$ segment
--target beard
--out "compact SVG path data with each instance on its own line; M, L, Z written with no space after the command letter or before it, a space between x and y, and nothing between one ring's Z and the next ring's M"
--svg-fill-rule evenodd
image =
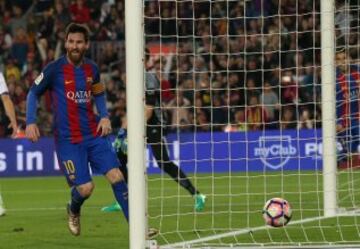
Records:
M342 65L338 65L338 67L342 73L345 73L347 69L346 65L340 64Z
M76 50L77 49L70 51L67 52L67 55L71 62L76 65L77 64L79 64L82 60L84 56L85 52L86 51Z

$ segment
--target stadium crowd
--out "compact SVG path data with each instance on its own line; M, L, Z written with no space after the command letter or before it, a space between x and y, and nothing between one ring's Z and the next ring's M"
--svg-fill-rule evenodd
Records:
M145 39L151 54L151 62L147 65L148 71L154 71L160 80L164 114L168 116L168 129L174 131L206 131L213 130L238 131L266 129L308 129L320 127L321 112L320 105L320 36L319 1L270 0L238 1L167 1L145 0L144 16L145 20ZM11 97L15 105L20 130L25 128L25 111L27 91L43 66L63 53L64 29L69 22L85 23L90 27L92 44L88 55L98 63L101 71L101 79L106 85L107 103L113 127L119 128L126 109L125 86L131 82L126 83L124 45L125 33L124 0L35 0L31 1L11 0L0 0L0 10L3 14L0 18L0 69L4 73ZM338 1L336 19L338 36L350 45L358 44L358 37L348 31L356 14L349 11L343 1ZM49 96L45 95L41 101L38 116L42 135L49 136L52 132L52 116ZM0 107L0 137L8 136L5 112Z

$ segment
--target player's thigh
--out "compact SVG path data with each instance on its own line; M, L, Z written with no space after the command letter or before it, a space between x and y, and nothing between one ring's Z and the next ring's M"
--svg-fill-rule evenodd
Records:
M88 155L91 167L92 167L93 171L98 173L105 174L114 168L118 168L120 165L120 163L117 157L114 149L112 146L110 139L107 137L98 137L94 139L93 139L91 143L88 148Z
M151 146L152 152L156 160L159 162L165 163L170 161L168 150L168 149L164 142L163 143L153 144Z
M57 155L60 167L62 170L68 182L72 186L77 186L91 181L91 178L89 169L88 164L86 147L82 143L78 144L64 143L58 143L56 147Z
M147 142L149 145L158 144L162 142L162 137L165 135L162 128L158 126L154 126L148 125L146 131Z

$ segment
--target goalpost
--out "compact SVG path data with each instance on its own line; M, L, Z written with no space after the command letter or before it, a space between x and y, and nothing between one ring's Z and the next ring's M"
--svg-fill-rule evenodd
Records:
M323 134L322 138L323 142L323 178L324 200L324 217L335 216L337 207L336 192L336 175L337 169L336 146L336 131L335 122L336 118L335 111L335 104L336 100L335 85L336 80L335 73L335 66L334 62L335 58L335 24L334 19L335 1L321 1L321 58L322 98L322 126Z
M341 106L350 111L348 101L336 101L338 83L336 71L335 52L342 47L349 57L344 67L348 68L359 63L360 5L359 0L218 0L182 0L126 0L126 43L127 87L127 100L129 153L130 248L169 248L320 247L346 247L360 244L360 224L358 208L360 204L360 176L358 155L347 148L355 138L347 130L344 136L335 131L338 120L335 109ZM144 124L144 94L146 90L143 72L144 46L150 50L150 62L147 70L156 74L161 83L162 112L168 116L168 122L163 124L166 145L171 158L189 177L197 189L207 196L205 210L195 211L192 196L159 168L146 144ZM287 226L280 228L265 227L261 212L266 201L274 197L281 197L289 201L293 210L293 218ZM160 230L155 240L146 241L147 224Z
M125 13L126 31L126 58L127 82L131 82L134 87L126 87L127 101L128 139L130 141L128 145L129 189L129 244L131 249L138 249L146 248L146 243L145 239L147 226L146 219L146 200L145 196L146 186L145 176L146 172L144 152L145 144L144 113L144 106L143 102L144 88L143 83L144 79L143 70L143 35L142 4L142 0L126 0L125 5L126 9Z

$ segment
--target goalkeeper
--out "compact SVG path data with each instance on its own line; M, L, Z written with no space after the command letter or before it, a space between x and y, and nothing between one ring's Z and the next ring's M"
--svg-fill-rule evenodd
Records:
M146 95L145 97L146 101L145 114L147 122L147 142L151 147L154 156L157 161L159 167L169 175L193 196L195 203L195 211L202 211L204 207L206 196L202 194L198 191L180 168L173 162L169 158L166 146L164 142L163 136L165 132L162 128L162 124L164 123L160 102L160 83L156 76L152 73L147 72L145 77L146 89ZM119 131L114 143L114 146L117 152L117 155L121 163L120 169L127 180L127 134L126 129L127 123L124 117L122 127ZM101 211L109 212L122 210L119 204L115 202L109 206L103 207Z

